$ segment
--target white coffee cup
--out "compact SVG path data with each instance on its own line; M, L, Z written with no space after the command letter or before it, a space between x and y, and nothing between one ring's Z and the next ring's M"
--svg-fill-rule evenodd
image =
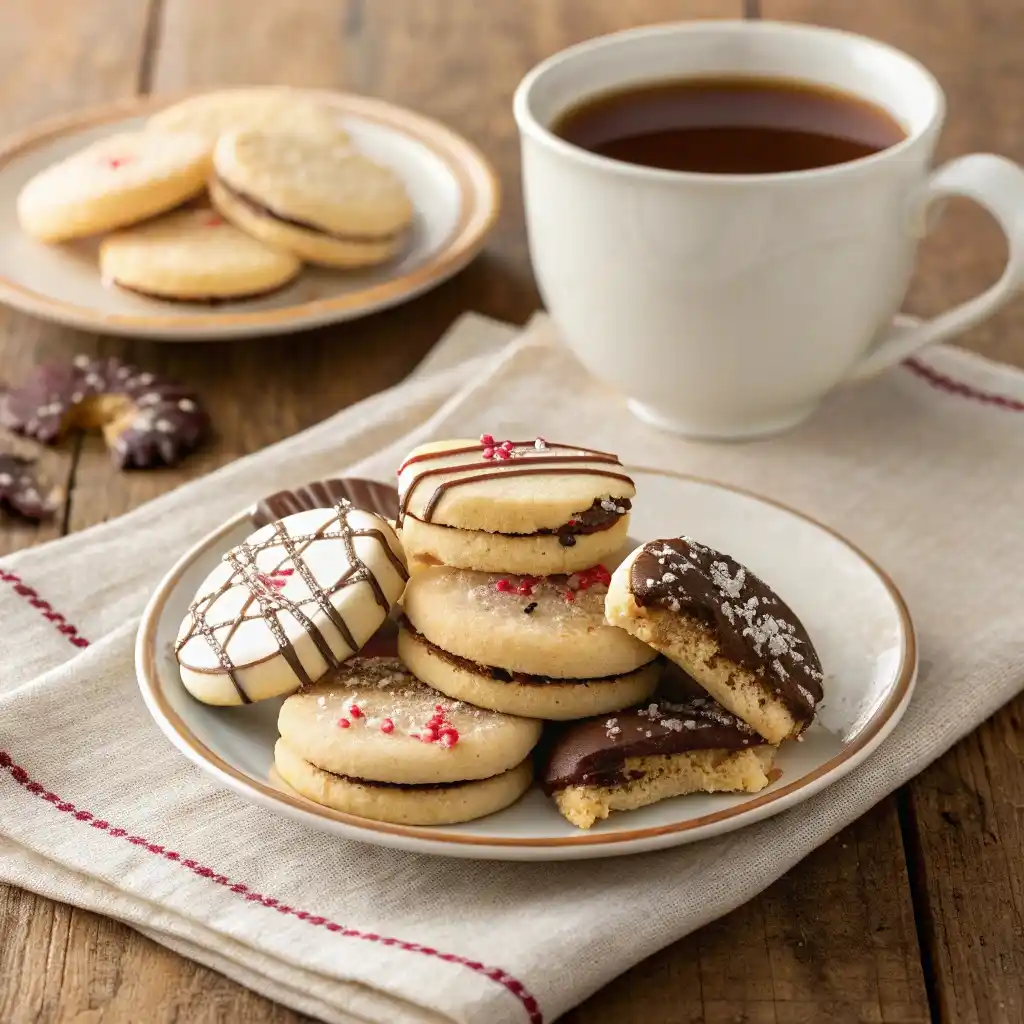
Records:
M914 59L884 44L840 31L786 23L711 21L651 27L601 37L558 53L528 73L517 89L513 106L521 137L523 182L531 259L542 295L565 341L591 371L624 393L637 416L666 430L709 439L749 438L785 429L805 419L836 384L869 376L929 344L950 338L998 310L1024 282L1024 170L1000 157L983 153L960 157L933 171L930 164L944 118L944 94L933 76ZM549 127L565 110L596 94L646 82L725 74L792 79L828 86L870 101L892 114L908 133L902 142L866 158L813 170L759 175L723 175L668 171L620 162L588 152L555 136ZM1009 241L1009 260L1001 279L985 292L930 321L906 327L891 324L906 292L933 204L951 194L970 197L996 217Z

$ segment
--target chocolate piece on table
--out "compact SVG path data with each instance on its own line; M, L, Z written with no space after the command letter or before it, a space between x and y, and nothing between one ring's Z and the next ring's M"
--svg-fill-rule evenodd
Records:
M347 500L356 508L371 512L392 521L397 517L399 502L397 490L392 485L362 478L349 477L345 478L332 478L308 483L295 488L278 491L258 501L249 514L254 526L260 527L301 511L317 508L330 508L340 500Z
M58 489L54 488L35 471L33 460L9 453L0 453L0 507L32 521L41 521L52 516L59 506L60 496Z

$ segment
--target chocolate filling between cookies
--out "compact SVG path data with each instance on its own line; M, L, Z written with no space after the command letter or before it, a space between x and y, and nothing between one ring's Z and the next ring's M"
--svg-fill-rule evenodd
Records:
M445 782L427 783L401 783L366 779L334 772L309 762L317 770L347 783L372 788L397 789L415 791L427 791L462 787L476 781L486 781L482 779L474 780L461 780Z
M649 662L628 672L601 677L592 677L584 679L568 678L557 678L512 671L494 666L485 665L452 653L434 644L415 628L404 615L399 621L399 625L403 628L418 642L428 649L433 655L457 668L479 675L483 675L497 682L512 682L522 685L533 685L542 686L561 683L572 684L613 682L634 674L654 662Z
M154 292L132 285L127 284L113 277L111 283L119 289L150 299L172 303L214 307L262 298L278 293L294 283L294 279L290 279L278 285L255 291L225 296L191 296L171 295Z
M396 241L405 233L404 229L372 235L356 233L338 233L329 231L313 223L284 215L249 195L235 188L219 175L215 175L215 180L229 195L256 215L268 217L281 223L317 234L337 241L356 244L382 244Z

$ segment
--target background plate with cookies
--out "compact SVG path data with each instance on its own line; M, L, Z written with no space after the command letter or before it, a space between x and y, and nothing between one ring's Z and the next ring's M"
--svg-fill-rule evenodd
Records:
M48 168L92 146L101 173L132 172L145 157L131 141L151 126L173 131L203 131L205 111L186 111L184 123L161 123L162 112L183 102L181 97L137 99L89 110L35 128L0 145L0 300L26 312L85 330L179 341L219 340L298 330L351 319L398 304L433 287L455 274L479 252L498 213L498 180L484 157L467 141L435 121L376 99L321 90L267 88L204 94L221 105L242 94L244 106L254 96L320 112L312 125L307 115L287 118L286 129L323 136L333 128L352 150L359 175L376 165L395 178L408 199L408 212L392 197L381 195L381 213L394 219L380 228L395 235L394 243L375 246L372 265L350 265L352 248L319 238L308 226L325 227L339 211L325 210L322 224L316 204L288 194L261 172L272 157L279 165L294 161L296 180L316 178L300 146L285 146L283 154L269 152L264 138L248 139L223 159L231 162L231 179L298 206L287 222L270 223L249 195L212 196L229 214L228 231L245 230L239 273L252 276L254 294L223 297L192 292L179 299L148 294L126 278L122 287L110 280L110 271L136 273L147 247L163 245L166 238L207 225L212 235L223 218L209 206L214 189L188 188L191 153L177 154L173 185L161 180L158 197L137 188L119 203L134 222L102 232L86 217L78 238L48 239L54 224L64 226L67 210L47 208L53 182L43 182L42 200L25 205L26 185ZM360 243L375 224L355 223L352 236ZM126 145L106 153L112 135L126 139ZM216 286L244 292L237 284L211 278ZM100 255L106 243L107 281L100 272ZM109 222L109 210L97 209L95 223ZM184 198L179 206L168 187L177 187ZM154 215L146 204L152 200L161 208ZM367 184L380 194L380 181Z

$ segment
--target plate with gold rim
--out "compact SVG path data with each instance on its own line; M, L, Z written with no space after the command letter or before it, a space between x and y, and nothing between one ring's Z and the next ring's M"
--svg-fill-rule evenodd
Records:
M141 129L147 117L183 96L145 97L87 110L44 123L0 143L0 301L28 313L77 328L104 333L178 341L223 340L302 330L352 319L402 303L438 285L467 265L482 248L500 210L500 189L495 171L476 147L440 122L380 100L326 90L298 90L329 105L360 151L395 170L408 188L416 213L405 249L392 261L371 270L346 272L307 266L293 283L261 298L216 304L166 302L104 285L99 273L96 240L49 246L27 236L18 225L15 200L23 185L39 170L108 134Z
M909 703L917 672L916 639L904 598L883 570L838 533L785 506L714 481L634 467L629 469L638 487L629 530L634 541L685 534L729 554L767 581L804 623L820 655L825 674L825 696L815 722L800 741L783 743L776 760L778 778L757 794L701 794L674 798L634 811L615 813L585 832L567 823L537 785L507 810L463 825L421 827L376 822L322 807L284 788L271 771L279 700L228 709L199 704L183 689L173 651L174 638L197 587L223 553L254 530L249 512L243 512L195 544L160 582L143 615L136 643L136 668L142 695L157 725L178 749L218 783L269 810L339 837L413 852L465 858L547 861L626 855L677 846L748 826L810 798L860 765L892 731Z

